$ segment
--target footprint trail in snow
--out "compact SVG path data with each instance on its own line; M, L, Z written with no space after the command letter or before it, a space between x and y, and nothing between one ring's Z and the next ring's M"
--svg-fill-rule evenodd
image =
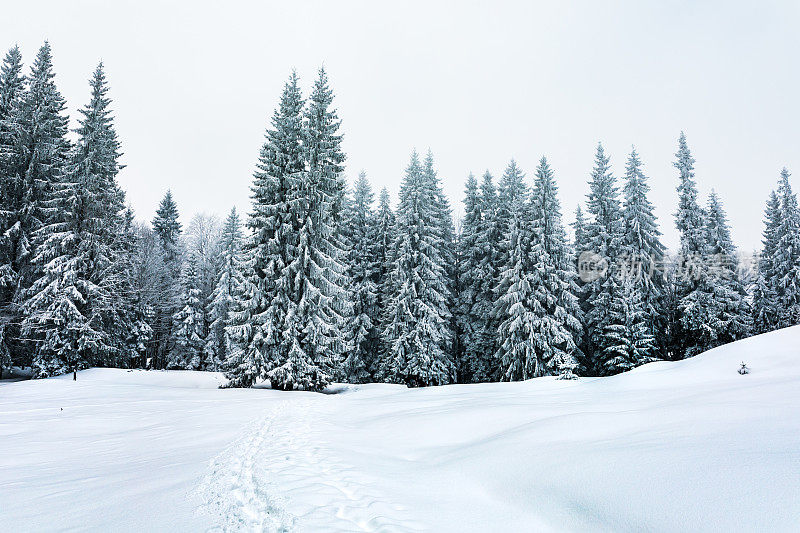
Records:
M418 532L426 528L404 516L403 507L388 500L377 490L369 476L340 461L327 448L322 427L324 418L314 411L314 401L278 403L236 441L212 461L208 472L197 491L205 510L215 517L217 531L241 531Z

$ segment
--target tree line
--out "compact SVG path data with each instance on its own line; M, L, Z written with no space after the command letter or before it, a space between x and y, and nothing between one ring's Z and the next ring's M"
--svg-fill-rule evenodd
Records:
M513 159L498 180L490 173L466 178L463 218L455 224L431 154L412 153L404 173L396 210L385 188L376 197L363 171L349 189L345 180L340 126L326 72L321 69L306 99L293 72L286 84L265 136L251 187L252 208L244 221L234 209L223 222L199 214L184 229L175 199L167 192L150 225L137 222L117 182L120 153L103 66L99 64L90 80L90 97L70 141L64 100L56 88L50 45L44 43L26 76L18 47L7 52L0 73L0 368L31 365L39 378L93 366L140 367L226 371L230 386L245 387L267 379L273 388L321 390L334 380L358 383L380 381L419 386L533 378L540 376L611 375L657 359L680 359L743 337L800 323L800 212L785 168L766 205L763 247L752 269L741 263L720 197L713 191L704 204L699 200L691 151L682 132L675 158L679 204L674 220L681 240L676 254L667 254L649 196L648 180L638 153L632 150L619 180L601 144L597 146L586 203L577 209L569 233L563 220L554 170L543 156L529 180Z

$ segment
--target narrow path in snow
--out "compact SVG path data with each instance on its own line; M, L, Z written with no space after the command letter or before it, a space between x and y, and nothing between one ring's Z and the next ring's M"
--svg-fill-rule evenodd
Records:
M197 490L205 510L215 516L218 531L284 531L375 532L379 531L410 532L426 529L405 517L404 507L393 503L377 491L371 477L338 460L326 444L326 421L332 410L329 402L295 401L281 403L268 412L236 441L212 461L209 471Z

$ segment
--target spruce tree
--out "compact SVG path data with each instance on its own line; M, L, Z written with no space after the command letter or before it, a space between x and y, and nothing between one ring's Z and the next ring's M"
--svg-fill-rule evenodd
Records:
M497 289L498 297L494 313L500 322L498 333L498 350L496 355L501 369L501 379L510 381L523 380L543 375L547 372L539 352L546 347L544 342L539 343L538 330L540 309L535 294L538 285L541 281L533 270L530 257L532 234L524 197L520 197L507 208L512 218L507 238L502 242L505 255Z
M377 259L374 235L376 231L373 209L374 195L364 172L361 172L355 184L346 219L347 236L349 243L348 272L350 283L350 296L353 306L353 314L349 326L352 348L347 354L343 364L343 372L347 380L352 383L365 383L371 376L369 371L375 367L375 355L379 350L379 313L377 305L378 291L376 280L376 272L379 268Z
M330 382L349 346L342 331L351 309L345 290L347 280L339 231L334 220L342 213L344 185L341 175L344 156L340 149L339 120L331 107L332 97L324 70L320 70L307 111L294 72L286 84L260 156L253 187L253 210L247 223L253 233L247 246L245 285L229 330L236 345L228 359L230 386L249 386L259 377L268 378L273 388L321 390Z
M713 190L708 198L706 224L707 256L714 266L709 273L709 278L714 294L714 304L723 326L716 331L717 345L735 341L749 335L751 328L751 312L745 285L740 276L737 250L732 240L726 214L719 196Z
M757 334L772 331L778 327L780 311L778 305L774 269L774 263L778 244L777 240L779 227L781 223L781 205L780 200L775 190L772 190L765 211L765 227L762 240L762 250L757 263L757 270L756 279L752 289L753 295L753 332Z
M533 218L533 243L532 248L533 266L539 280L536 297L541 309L539 336L546 346L541 355L541 359L550 374L565 368L575 369L575 358L578 352L577 342L582 333L581 312L577 295L576 273L572 265L566 233L562 224L560 203L557 196L558 189L552 170L543 156L537 168L531 199L531 214Z
M295 253L298 219L295 181L304 170L302 113L304 104L294 72L284 87L279 106L274 113L261 151L251 190L252 208L247 224L251 234L245 248L244 274L244 287L228 331L233 341L233 346L226 362L229 386L250 387L257 379L265 377L265 372L282 364L297 335L296 331L286 331L283 322L288 315L295 312L296 303L291 299L295 291L293 278L284 276ZM303 362L300 372L305 369L307 362Z
M13 245L17 264L15 270L21 278L20 282L23 288L28 287L41 271L31 265L32 257L38 253L34 248L43 241L34 239L33 234L44 226L56 221L60 215L57 210L48 205L58 184L64 176L69 159L70 145L66 138L68 127L68 118L65 114L66 102L55 86L51 47L46 41L38 52L28 79L28 89L23 99L16 119L20 157L18 175L22 177L22 197L19 213L19 228L16 232L16 241Z
M340 147L341 137L337 132L341 123L331 106L333 97L324 70L320 70L310 98L304 126L301 132L303 140L300 165L307 163L307 168L290 177L288 195L290 199L290 213L295 222L297 240L278 285L286 285L290 290L288 296L291 313L284 318L283 335L291 340L275 366L266 374L274 388L290 389L296 386L313 390L323 389L338 370L343 355L350 348L342 331L352 310L345 289L348 283L343 250L339 241L335 218L341 212L344 189L342 175L344 156Z
M169 189L160 203L152 222L153 230L158 238L159 246L164 267L159 280L161 294L156 306L152 323L155 343L155 349L153 367L164 368L168 363L171 352L175 345L175 340L173 336L174 324L173 317L181 308L181 274L183 255L181 238L182 230L182 225L179 221L179 215L178 208Z
M33 235L51 221L52 210L47 210L46 204L53 192L54 184L61 180L66 170L70 147L66 137L68 129L68 119L65 114L66 104L55 85L51 49L47 41L38 52L26 81L20 80L21 58L17 50L11 52L5 66L4 97L7 114L0 125L0 164L2 173L0 195L3 199L3 262L12 265L4 271L3 309L5 334L5 342L18 364L30 364L33 350L29 343L15 341L22 337L19 329L25 317L24 306L28 289L41 272L32 262L40 242ZM27 91L21 86L27 81Z
M464 352L464 363L457 366L461 378L466 381L474 380L475 361L482 355L475 352L479 349L481 330L481 319L474 314L480 293L480 267L482 251L478 245L482 221L482 208L477 179L470 172L465 187L464 216L461 222L461 229L459 243L460 270L459 277L459 288L455 312Z
M704 281L705 273L705 254L707 249L706 214L698 202L698 194L694 176L694 160L688 147L685 135L682 131L679 138L676 160L673 164L679 171L679 202L676 214L676 225L680 235L680 244L675 281L677 300L678 327L674 335L675 345L671 350L681 358L704 350L707 325L703 323L707 308L710 304L708 293L702 294L693 294Z
M123 283L118 267L125 262L119 236L125 229L124 196L116 183L116 176L119 171L119 146L109 108L110 100L107 96L107 85L101 63L91 81L92 97L90 102L81 112L78 142L72 154L65 176L43 190L49 195L42 203L42 219L50 221L33 234L39 244L33 262L41 273L27 292L28 297L24 303L25 317L22 327L23 334L36 340L34 363L37 377L43 377L94 364L106 364L115 358L125 341L117 336L129 327L119 294Z
M573 231L573 247L574 259L576 266L579 257L582 252L587 251L589 246L587 228L588 222L584 216L583 211L580 205L577 205L575 212L575 219L571 224Z
M226 360L228 352L228 339L225 328L230 323L230 316L243 285L242 270L242 236L240 219L236 209L232 208L224 224L220 241L221 262L217 279L207 310L210 323L206 339L205 350L207 360L215 371L219 369L221 363Z
M676 215L676 226L680 234L680 253L684 261L702 254L706 248L705 237L705 214L698 202L698 194L694 174L694 160L689 149L685 134L681 132L678 143L678 150L676 154L676 161L672 164L679 170L679 184L677 189L679 194L679 203Z
M450 316L450 343L446 348L449 358L453 363L455 370L453 378L455 382L459 382L459 370L463 370L463 348L460 341L460 333L455 316L451 311L455 305L455 296L458 290L459 260L456 248L457 238L450 205L448 200L442 189L439 177L434 167L434 159L431 150L429 149L423 162L423 178L432 192L433 196L434 217L433 226L439 233L439 254L443 261L446 291L446 299L445 306Z
M397 211L396 252L392 273L395 290L389 303L389 322L383 334L389 347L389 379L413 386L437 385L452 382L455 369L448 350L451 340L451 314L447 306L450 298L447 281L447 266L441 252L445 246L441 224L442 205L439 201L441 192L436 181L431 179L414 151L401 186L400 203Z
M480 192L481 217L477 231L476 242L477 251L475 279L475 300L472 309L472 315L475 321L473 339L467 357L470 363L472 379L479 382L499 379L501 370L495 355L497 351L497 333L500 323L493 313L495 302L495 290L504 257L502 247L503 236L498 215L498 197L492 175L486 170L481 181Z
M14 341L20 316L19 311L14 304L14 296L18 287L18 276L16 260L16 245L19 241L19 222L23 195L21 170L19 166L21 157L17 124L17 120L26 89L26 80L22 73L23 65L19 47L15 46L8 51L0 68L0 376L12 363L12 355L15 350Z
M610 324L611 303L615 296L619 280L618 263L621 252L624 226L616 179L611 172L609 161L601 144L598 144L595 159L595 165L591 175L587 207L591 218L586 228L586 235L588 250L601 260L607 262L607 271L598 273L582 286L582 299L584 307L586 332L583 351L589 356L588 364L593 371L603 373L606 369L602 361L602 355L607 347L604 334L606 326Z
M390 308L391 299L396 290L396 285L391 276L396 255L396 218L391 206L388 190L384 187L380 193L378 206L375 216L374 251L376 266L373 280L376 286L376 318L377 328L380 336L377 340L376 357L370 372L377 380L386 381L391 378L391 362L389 346L385 341L383 334L391 321Z
M203 310L198 283L197 258L191 254L185 265L182 275L182 307L173 315L175 345L170 354L168 368L194 370L201 369L205 342L203 328Z
M781 172L778 190L778 196L780 204L780 222L775 231L775 250L772 268L774 279L774 284L779 310L778 327L789 327L800 323L800 212L796 196L792 189L789 179L790 173L785 167Z
M527 379L574 368L577 348L575 341L581 330L578 302L575 293L574 272L562 222L554 177L546 159L542 158L538 166L529 202L520 201L514 210L515 215L510 234L504 248L508 255L498 288L499 296L494 314L500 319L497 359L501 362L502 379L513 380Z
M178 272L180 267L180 258L181 254L180 245L180 238L182 231L182 224L178 221L179 215L177 205L174 200L171 192L169 189L161 201L154 218L152 222L153 228L160 240L165 260L173 271Z
M633 290L639 292L646 319L648 330L652 336L663 327L663 319L659 310L659 302L662 296L662 286L663 276L661 272L664 261L665 247L660 240L661 233L658 228L652 205L647 197L650 188L647 182L648 178L643 174L641 161L636 150L632 149L627 162L625 183L623 188L624 198L622 215L623 221L623 235L620 256L624 271L619 273L633 280Z
M620 289L614 293L610 308L610 319L603 332L605 346L602 361L604 374L614 374L626 371L645 363L652 361L655 348L655 340L649 322L649 317L641 298L641 292L636 286L633 278L627 277L622 279Z

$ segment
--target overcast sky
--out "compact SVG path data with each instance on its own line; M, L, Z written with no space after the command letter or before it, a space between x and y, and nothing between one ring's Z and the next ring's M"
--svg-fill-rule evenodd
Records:
M783 165L794 171L793 186L800 190L800 3L796 2L447 2L211 2L28 2L5 3L0 11L0 47L20 46L28 66L45 38L52 42L58 86L68 101L71 115L88 100L88 79L99 59L105 61L126 166L119 178L139 218L149 220L167 188L172 189L185 223L197 212L225 214L233 204L249 212L249 184L267 124L289 72L295 68L307 93L320 64L328 70L343 128L349 180L365 169L376 190L386 185L395 197L411 150L433 150L444 187L459 214L467 173L489 169L498 178L511 158L515 158L531 178L539 158L546 154L557 175L566 220L571 222L576 204L584 201L596 144L602 140L618 176L633 143L643 159L666 243L673 247L677 240L674 223L676 172L672 165L678 134L684 129L697 162L696 173L703 200L712 187L721 195L731 219L735 241L747 252L759 246L763 207Z

